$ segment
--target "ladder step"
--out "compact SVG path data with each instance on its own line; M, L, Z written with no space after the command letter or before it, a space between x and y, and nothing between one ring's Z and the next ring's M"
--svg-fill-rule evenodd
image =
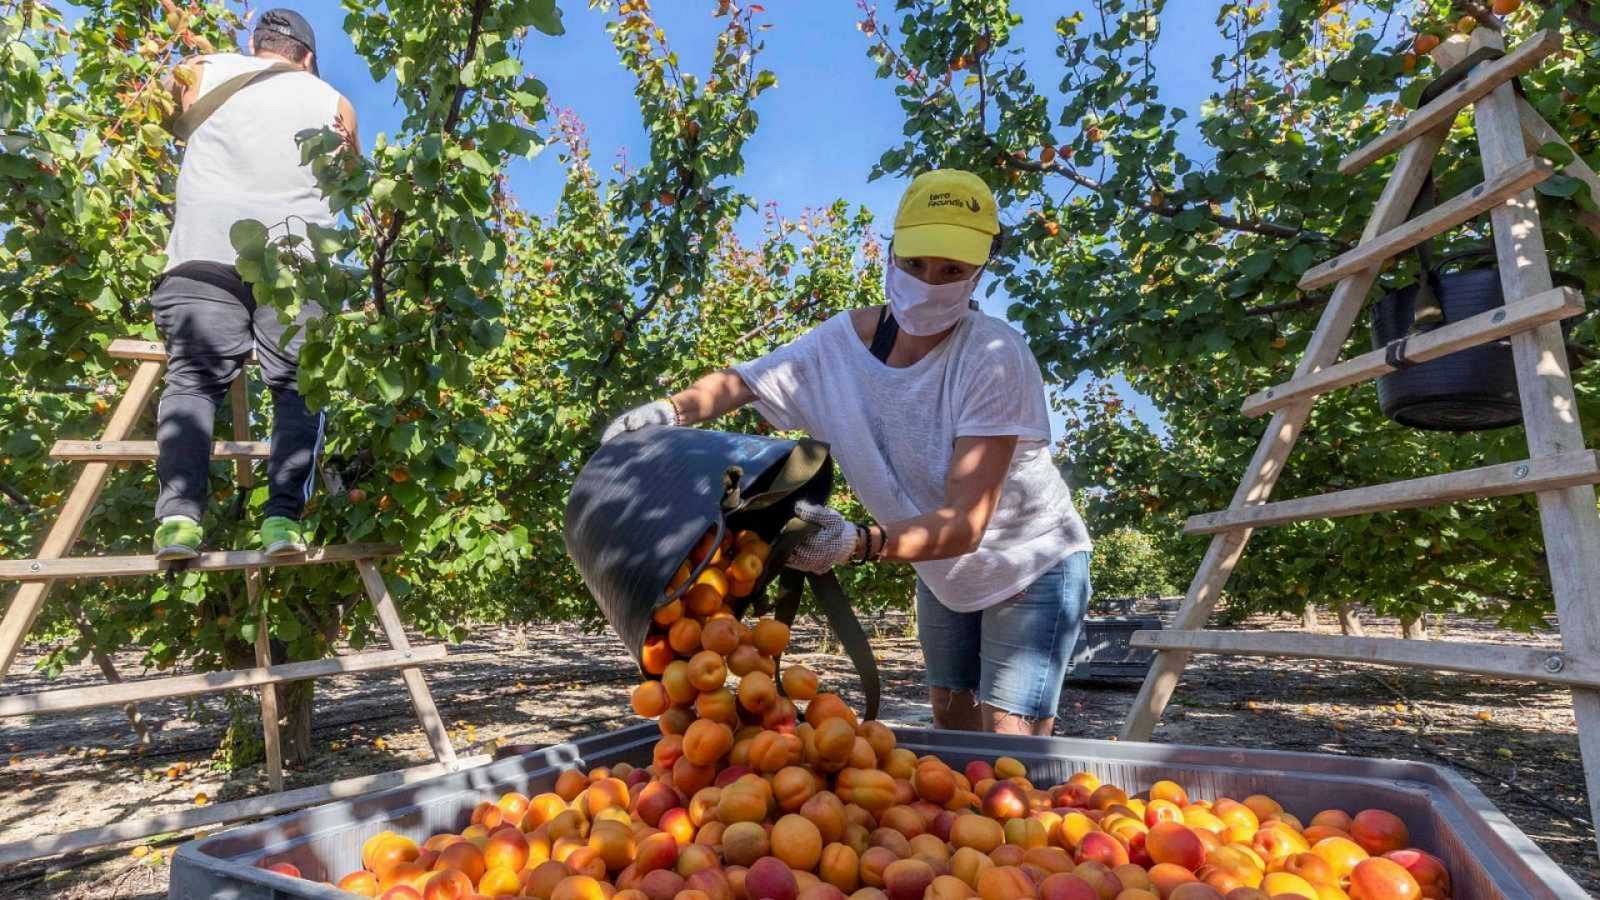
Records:
M1531 156L1472 189L1326 262L1308 269L1297 283L1298 290L1309 291L1331 284L1351 275L1377 266L1443 232L1467 222L1555 174L1554 165L1541 157Z
M1307 497L1247 506L1193 516L1184 525L1185 534L1204 534L1385 511L1440 505L1461 500L1521 494L1600 482L1600 451L1582 450L1517 462L1506 463Z
M1408 338L1405 347L1405 360L1420 363L1579 314L1584 310L1585 300L1579 292L1571 288L1559 287ZM1395 370L1387 361L1387 349L1378 349L1248 396L1241 408L1245 416L1256 417L1292 404L1296 401L1369 380Z
M1449 124L1463 107L1486 96L1500 85L1531 70L1541 61L1561 47L1562 39L1557 30L1541 30L1501 58L1479 65L1453 88L1410 114L1405 120L1344 158L1337 168L1341 174L1350 175L1429 132Z
M131 359L146 361L166 361L167 354L162 343L142 338L123 338L113 340L107 349L108 355L114 358ZM247 365L257 363L256 354L252 351L246 358Z
M127 703L190 696L347 673L406 668L446 661L447 649L442 643L415 647L405 650L385 650L256 668L201 673L31 693L0 697L0 718L17 716L65 712Z
M1556 650L1497 644L1354 637L1302 633L1196 630L1143 630L1132 633L1129 645L1136 648L1186 652L1336 660L1433 669L1600 689L1600 661Z
M269 558L257 550L234 550L207 552L187 561L158 563L153 555L10 560L0 561L0 580L33 581L50 581L60 579L144 576L162 574L168 570L189 571L217 571L321 564L361 560L398 554L402 550L397 544L353 543L312 548L303 554Z
M113 461L151 461L157 459L157 445L155 441L135 441L57 440L51 449L50 456L55 459L108 462ZM212 457L221 460L263 460L269 457L269 443L264 441L218 441L213 444Z

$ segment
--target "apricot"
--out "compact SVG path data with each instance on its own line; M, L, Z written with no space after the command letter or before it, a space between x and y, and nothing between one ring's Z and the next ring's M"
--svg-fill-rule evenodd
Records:
M826 843L838 842L844 834L846 822L844 805L837 795L828 791L819 791L806 800L798 811L817 826Z
M1025 778L1027 773L1026 768L1019 760L1008 756L1002 756L997 758L993 766L994 775L998 779Z
M1384 854L1385 858L1395 862L1407 870L1419 884L1425 896L1432 897L1444 897L1450 895L1450 876L1442 860L1428 853L1418 850L1409 848Z
M762 714L761 727L768 730L773 730L788 734L797 734L797 725L799 717L798 710L794 703L786 697L779 696L771 707Z
M766 671L769 660L765 659L753 645L740 643L734 650L727 654L727 664L729 669L733 674L742 677L756 671Z
M696 764L686 757L682 757L673 764L671 776L674 786L683 792L691 794L711 784L716 772L714 766Z
M824 692L817 694L815 698L808 703L805 713L806 722L817 728L822 721L831 718L844 718L854 730L859 724L855 712L836 694Z
M337 888L346 892L369 898L376 897L379 891L378 879L374 873L364 870L357 870L342 877L336 884Z
M696 871L685 877L683 892L677 895L676 900L693 900L684 896L687 893L700 893L700 900L734 900L733 890L727 877L720 868L705 868Z
M733 653L739 645L739 631L734 619L714 618L709 620L700 628L699 639L700 644L704 649L725 657Z
M598 816L604 809L617 808L626 811L630 805L630 794L627 784L620 779L613 777L605 777L591 784L586 791L585 809L591 819ZM687 738L684 743L687 747Z
M799 761L801 749L799 739L793 735L786 735L779 732L762 730L751 742L748 748L748 761L750 766L763 773L774 773L791 764Z
M668 628L684 616L684 605L679 599L674 599L656 608L652 615L652 621L657 625L663 628ZM679 573L681 579L676 575L672 581L676 582L668 585L668 592L672 591L688 579L689 571L687 567L680 566Z
M841 800L848 804L858 805L870 815L880 813L895 803L896 791L893 778L883 770L847 768L840 772L836 779L836 792Z
M867 849L859 855L859 875L861 883L867 886L881 888L885 886L884 874L889 865L897 861L898 857L893 850L880 846L874 846Z
M463 873L475 884L483 875L487 868L483 851L468 840L445 847L431 868L436 871L455 869Z
M814 728L814 744L817 757L817 764L826 770L836 770L845 766L849 761L857 737L855 728L842 718L826 719Z
M1301 876L1287 871L1275 871L1266 874L1260 886L1261 890L1273 897L1284 895L1299 896L1309 900L1318 900L1317 890L1311 883Z
M689 665L687 660L675 659L666 666L661 676L661 681L672 703L676 706L682 706L692 703L698 696L700 692L689 679Z
M1260 820L1265 820L1276 814L1284 812L1283 807L1271 797L1261 794L1253 794L1245 798L1243 803L1253 811Z
M773 826L770 839L773 854L791 868L809 871L816 867L821 857L823 846L822 835L816 825L801 815L790 813L780 818Z
M1338 884L1339 877L1328 862L1313 852L1306 851L1290 856L1283 864L1282 871L1299 876L1312 884Z
M722 687L727 675L725 660L721 655L709 650L702 650L694 655L689 661L688 670L688 681L700 692L713 691Z
M1088 882L1069 872L1059 872L1048 875L1038 886L1038 895L1041 900L1100 900L1100 895Z
M572 874L564 863L550 860L533 867L523 885L522 892L524 896L539 897L549 897L559 882Z
M1146 851L1155 863L1171 863L1193 872L1206 862L1206 850L1195 832L1183 824L1169 821L1160 821L1151 827L1144 843Z
M689 657L701 650L701 626L699 621L693 618L681 618L673 623L667 631L668 644L678 657Z
M640 664L646 673L659 676L674 659L674 653L666 635L651 635L644 640L640 652Z
M829 843L821 850L817 870L819 877L825 882L831 884L843 891L854 891L860 883L860 855L851 847L842 843Z
M1038 894L1032 881L1018 866L996 866L985 870L979 874L976 889L981 900L1017 900L1017 898L1037 898Z
M695 765L709 766L714 764L729 752L733 744L733 732L727 725L707 719L700 719L690 725L683 738L683 757Z
M1027 818L1013 818L1005 821L1003 827L1006 843L1028 849L1045 847L1048 842L1048 833L1043 823L1037 819Z
M775 900L797 900L799 888L795 874L780 859L770 856L764 856L752 862L745 876L744 895Z
M659 717L658 722L659 729L663 735L682 735L695 718L693 711L686 706L675 706L670 708Z
M1412 900L1422 896L1421 887L1411 873L1402 865L1394 860L1382 857L1372 857L1358 862L1350 872L1348 893L1352 900Z
M936 873L926 862L916 859L898 859L886 867L883 874L885 891L892 900L921 900L933 881Z
M381 881L388 881L387 872L400 864L413 862L419 858L422 850L410 839L392 832L369 840L363 847L363 856L365 867L375 873Z
M607 896L606 889L599 880L585 875L570 875L558 882L550 895L550 900L604 900Z
M637 845L631 829L621 823L605 821L595 823L588 837L587 846L597 854L604 863L607 870L617 872L634 860ZM572 864L569 857L568 864Z
M1223 900L1223 895L1215 889L1203 883L1197 882L1192 882L1177 886L1168 896L1166 900Z
M966 900L977 896L975 890L960 879L950 874L935 875L924 896L929 900Z
M790 641L790 630L789 626L772 618L762 618L755 625L752 632L753 644L760 653L774 657L782 653Z
M1309 850L1310 846L1301 835L1287 825L1280 823L1267 823L1256 832L1249 844L1266 863L1269 869L1276 867L1292 855Z
M694 711L699 718L733 726L738 724L738 710L734 694L726 687L719 687L713 690L700 693L694 703Z
M1308 826L1328 826L1343 831L1348 832L1353 822L1353 817L1347 812L1341 809L1331 808L1317 812L1309 821Z
M528 841L517 826L507 825L492 832L482 852L486 867L490 869L503 868L519 873L527 864L530 852Z
M737 696L740 707L752 713L761 713L770 708L777 700L776 687L771 677L763 671L752 671L740 679Z
M1384 810L1367 809L1359 812L1352 819L1349 830L1351 838L1371 855L1377 856L1394 850L1404 849L1411 842L1406 824L1397 816Z
M1001 781L991 786L983 796L982 811L985 816L1001 820L1025 816L1029 810L1026 796L1018 786L1011 782Z
M880 826L890 829L902 835L908 840L926 833L926 828L922 815L910 806L904 805L894 805L883 811L879 816Z
M743 821L728 824L722 835L722 849L724 859L731 864L749 866L769 854L770 840L767 832L758 821Z
M491 897L514 896L518 894L523 886L519 874L520 870L514 870L506 868L491 868L477 884L477 893Z
M1055 830L1055 840L1058 845L1070 851L1076 849L1086 834L1098 830L1096 823L1082 812L1070 812L1063 815Z
M952 771L942 763L937 761L929 761L918 765L911 778L912 786L920 798L941 806L949 801L955 795L956 786Z
M675 867L680 853L678 841L672 834L663 831L650 835L639 842L632 861L636 872L641 875L656 869Z
M660 771L669 771L672 767L683 754L683 747L684 737L677 735L666 735L656 741L652 748L652 763Z
M1105 784L1097 788L1092 792L1088 804L1089 808L1103 811L1108 810L1113 806L1127 803L1128 797L1125 791L1114 785Z
M969 814L958 816L951 827L950 842L956 846L971 848L985 854L989 854L1004 843L1005 835L1003 827L999 822L982 815Z
M1081 864L1086 861L1096 861L1110 868L1130 862L1126 846L1114 837L1099 831L1086 834L1074 850L1074 859Z
M454 869L447 869L442 871L432 873L421 886L422 900L467 900L478 893L472 881L464 873ZM516 888L512 889L513 893L521 890L522 885L519 878ZM483 881L490 880L489 873L485 873ZM501 881L498 875L493 881Z
M395 885L385 890L379 895L378 900L423 900L422 894L409 885Z

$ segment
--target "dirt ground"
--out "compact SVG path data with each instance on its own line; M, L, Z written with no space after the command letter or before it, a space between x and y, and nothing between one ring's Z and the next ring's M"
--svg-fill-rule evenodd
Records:
M1569 693L1529 684L1340 663L1198 657L1187 673L1155 738L1160 742L1276 749L1410 759L1451 766L1468 778L1586 889L1600 893L1600 872L1586 800ZM212 803L267 791L259 771L224 778L208 762L225 717L220 697L144 705L143 714L157 727L149 749L135 754L130 730L119 708L83 714L0 721L0 843L192 807L201 793ZM485 628L452 650L451 662L424 670L460 755L491 753L499 743L552 743L636 721L625 711L635 672L615 638L560 626L531 626L521 630ZM318 753L308 768L289 772L290 788L426 763L430 758L397 673L373 673L320 681L313 728ZM0 898L165 898L170 854L190 833L0 870ZM921 656L907 620L891 618L870 622L884 677L883 719L894 724L928 725ZM1068 682L1056 728L1062 735L1103 738L1116 735L1138 682ZM800 627L791 653L851 696L855 681L847 660L824 645L820 629ZM1448 621L1433 637L1526 643L1529 639L1472 623ZM100 683L98 671L88 665L68 672L51 687ZM43 679L25 673L6 680L7 693L44 688ZM1298 631L1300 622L1257 620L1247 625ZM1377 623L1369 633L1395 635L1393 623ZM118 662L132 677L138 661L130 655ZM23 659L15 671L27 673L32 660Z

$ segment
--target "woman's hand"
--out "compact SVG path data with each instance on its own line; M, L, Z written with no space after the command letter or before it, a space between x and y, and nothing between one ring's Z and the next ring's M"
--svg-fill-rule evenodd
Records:
M858 555L862 539L862 529L844 518L839 512L829 507L803 502L795 505L795 517L817 526L817 530L803 540L792 552L785 562L787 567L814 574L822 574Z
M613 420L602 433L601 443L605 444L622 434L652 427L677 424L678 418L673 404L667 400L657 400L632 409Z

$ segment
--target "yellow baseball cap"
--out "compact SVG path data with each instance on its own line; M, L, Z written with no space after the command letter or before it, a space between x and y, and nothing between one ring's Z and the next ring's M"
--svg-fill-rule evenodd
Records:
M1000 231L995 199L989 188L977 175L964 170L940 169L921 174L912 181L901 200L895 217L892 250L895 255L903 258L928 256L952 259L979 266L988 260L993 239Z

